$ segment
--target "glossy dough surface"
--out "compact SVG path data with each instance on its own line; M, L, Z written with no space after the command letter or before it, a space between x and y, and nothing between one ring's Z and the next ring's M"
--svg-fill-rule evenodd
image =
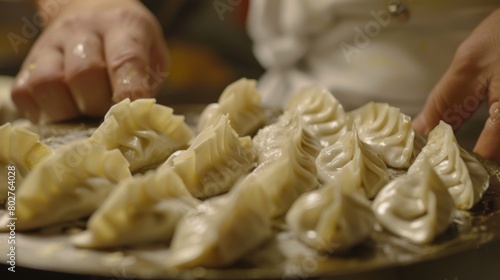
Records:
M193 136L192 132L185 122L183 116L174 115L172 109L155 103L155 99L141 99L131 102L128 98L110 108L106 116L104 121L90 138L95 144L104 144L109 150L118 148L129 162L131 171L134 172L152 167L155 167L163 162L176 150L186 147Z
M415 160L415 162L410 168L409 173L413 169L419 166L424 159L428 160L445 185L454 200L457 207L462 210L467 210L473 207L479 201L489 185L489 176L487 172L481 164L458 144L452 129L449 125L441 121L429 134L427 143Z
M349 113L350 123L354 124L361 140L372 148L381 155L387 166L397 168L405 168L409 167L413 158L415 133L412 127L410 117L400 112L400 109L392 107L385 103L375 103L371 102Z
M318 177L321 182L327 184L335 184L351 190L349 191L361 191L366 197L370 199L374 198L381 188L389 181L389 177L386 165L378 154L371 148L360 140L356 130L345 133L335 144L322 149L316 160L316 164L318 171Z
M256 81L242 78L226 87L219 98L218 103L208 105L202 113L199 120L198 127L198 131L202 131L210 125L215 125L222 116L228 114L233 129L241 136L252 135L261 127L266 123L267 119L265 112L260 103L260 96L256 89Z
M120 182L96 212L92 215L87 224L87 230L72 239L72 243L79 247L94 248L106 248L137 245L155 242L169 242L178 222L185 213L197 206L199 202L190 195L180 177L168 166L163 166L157 170L150 171L144 175L137 175Z
M52 152L50 148L44 144L40 142L40 137L36 134L21 127L14 127L9 123L0 126L0 167L2 171L0 174L0 202L4 201L7 197L8 193L8 176L7 167L11 165L15 166L15 185L16 189L20 186L23 179L35 166L50 156Z
M297 112L300 116L301 121L305 123L307 128L320 142L323 147L329 146L333 144L344 134L348 131L346 124L346 120L347 118L343 107L327 89L319 87L312 87L310 88L306 88L290 98L285 108L286 111Z
M252 142L250 137L239 137L231 127L228 116L224 114L214 126L210 125L197 136L191 145L187 150L175 154L169 159L166 164L171 165L174 171L181 177L190 193L195 197L202 198L214 196L228 191L234 184L239 177L249 172L253 167L255 157Z
M292 231L305 243L318 251L331 254L345 251L366 240L370 235L373 230L375 223L375 218L370 206L369 201L362 195L358 193L349 191L343 191L342 186L334 183L314 191L303 194L293 205L286 217L286 221Z
M380 192L373 202L372 206L378 221L384 228L396 235L418 244L426 244L432 242L438 235L443 233L450 225L454 216L455 208L453 200L442 181L427 161L423 160L419 165L410 172L395 179L388 183Z
M103 145L95 145L87 140L79 141L59 149L52 156L35 167L24 180L16 195L16 213L17 221L16 230L27 230L86 217L96 210L101 204L118 182L131 176L128 166L128 162L118 150L107 151ZM1 218L1 225L6 223L6 215Z

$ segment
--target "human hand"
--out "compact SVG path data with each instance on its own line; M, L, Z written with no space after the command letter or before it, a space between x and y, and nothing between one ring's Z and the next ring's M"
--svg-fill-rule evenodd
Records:
M154 96L166 75L167 61L167 49L160 26L156 19L138 0L73 0L60 7L58 14L49 19L45 29L33 46L23 64L12 89L12 98L19 112L36 124L41 121L62 121L82 115L97 117L103 116L112 104L128 97L132 99Z
M478 25L468 38L460 45L450 66L447 71L431 92L423 109L413 122L414 129L425 134L432 130L442 119L454 128L458 129L480 106L483 101L487 100L489 104L489 116L474 149L476 154L500 164L500 28L500 9L497 9Z

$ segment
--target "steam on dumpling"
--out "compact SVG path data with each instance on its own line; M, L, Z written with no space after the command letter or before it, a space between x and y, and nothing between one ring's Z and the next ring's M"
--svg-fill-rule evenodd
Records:
M183 268L190 268L199 266L206 267L221 267L233 264L240 258L253 250L270 238L272 233L271 220L268 214L271 202L261 186L264 180L255 174L250 174L243 182L239 183L227 194L207 200L200 205L193 211L189 212L180 222L174 235L171 245L171 254L170 265Z
M83 140L60 148L50 157L36 166L28 175L23 182L16 195L16 230L27 230L86 217L97 209L118 182L131 176L128 162L118 150L107 151L103 145L94 145L87 140ZM0 225L6 224L8 216L2 216L0 220Z
M202 113L199 120L198 127L198 131L202 131L210 125L215 125L222 116L226 114L228 115L234 130L241 136L252 135L262 126L266 123L267 119L263 108L261 107L259 94L256 89L256 81L243 78L227 86L220 96L218 103L208 105Z
M50 148L44 144L40 142L39 135L20 127L12 127L10 122L0 126L0 167L2 171L0 175L0 203L6 199L8 193L7 166L12 165L16 167L15 172L15 178L16 186L19 187L24 177L38 164L50 156L52 152Z
M192 132L185 122L183 116L174 115L172 109L168 107L156 104L154 99L139 99L131 103L128 98L111 107L105 117L105 120L94 133L91 137L91 141L97 144L103 144L110 150L117 148L121 151L130 164L130 168L132 172L156 166L162 163L176 150L186 147L193 136Z
M175 154L165 163L172 166L173 170L181 177L190 193L195 197L201 198L214 196L228 191L233 185L239 177L248 173L253 167L255 157L252 143L250 137L239 137L231 127L229 122L228 115L223 115L215 126L209 126L198 135L187 150Z
M444 184L428 162L424 159L419 165L410 172L393 180L383 188L373 202L372 207L377 219L384 228L398 236L418 244L423 244L430 243L439 235L446 231L452 221L455 211L454 203Z
M340 185L355 191L361 190L364 195L370 199L374 198L381 188L389 181L389 177L386 165L377 153L359 139L357 132L353 130L342 136L337 143L322 149L316 160L316 164L318 171L318 177L321 182L328 184L332 183L338 185Z
M293 205L287 215L286 220L291 229L304 243L321 252L325 252L330 254L345 251L364 241L370 236L375 224L375 218L370 206L369 201L362 195L358 193L349 191L343 191L343 186L332 183L324 187L302 195Z
M357 128L360 139L374 149L377 153L381 155L387 166L398 168L405 168L409 167L413 158L415 133L412 127L410 117L401 113L399 108L392 107L385 103L375 103L371 102L349 113L350 120Z
M197 206L199 202L190 195L180 177L168 166L163 165L159 170L150 171L144 175L138 175L127 179L120 183L104 202L100 208L92 215L87 224L87 230L72 239L72 243L78 247L93 248L107 248L142 244L162 241L168 242L172 237L178 222L185 213Z
M487 172L481 164L458 144L452 129L449 125L442 121L429 134L427 143L415 160L414 164L410 168L409 172L421 164L424 159L428 160L445 185L455 202L457 208L463 210L467 210L473 207L481 198L488 187L489 181L489 176Z
M247 176L242 179L228 194L208 200L198 207L196 211L186 216L179 225L172 242L172 261L175 266L187 268L196 266L211 267L218 267L232 264L249 252L255 249L271 236L271 219L285 215L295 200L302 194L313 189L317 186L316 170L314 160L320 148L319 142L300 126L298 117L293 117L294 129L287 131L287 141L282 142L280 149L279 156L268 160L261 164Z
M319 139L323 147L329 146L335 143L341 136L347 132L346 119L346 115L342 106L327 89L318 87L312 87L303 90L289 99L285 111L297 111L302 121L306 123L306 126L315 137Z

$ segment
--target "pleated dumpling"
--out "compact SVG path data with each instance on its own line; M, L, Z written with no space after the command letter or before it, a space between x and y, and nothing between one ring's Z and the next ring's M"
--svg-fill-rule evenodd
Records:
M120 182L98 210L92 215L87 224L87 230L73 237L71 242L78 247L91 248L107 248L137 245L156 242L168 242L172 237L178 222L184 214L198 205L199 201L191 196L179 176L168 166L164 166L156 170L152 170L143 175L137 175Z
M86 217L93 213L100 205L118 182L131 176L128 162L118 150L107 151L103 145L94 145L87 140L83 140L59 148L53 155L36 166L28 175L23 182L16 195L16 230L29 230ZM0 225L7 224L7 216L1 216Z
M172 166L173 170L181 177L190 193L195 197L202 198L214 196L228 191L240 176L247 174L253 168L255 156L251 139L249 136L239 138L237 133L232 129L227 115L223 115L219 120L217 124L213 126L209 126L196 137L191 145L187 150L175 154L165 163Z
M8 192L7 167L11 165L15 166L14 176L15 178L15 186L19 188L24 177L38 164L50 156L52 152L50 148L44 144L40 142L40 136L22 127L14 127L9 123L0 126L0 167L2 171L0 174L0 203L6 199Z
M354 124L357 129L360 139L374 149L377 153L381 155L387 166L397 168L405 168L409 167L413 158L415 133L412 126L410 117L400 112L399 108L392 107L385 103L375 103L371 102L349 113L350 122Z
M344 191L342 185L330 184L317 190L303 194L293 205L286 217L287 223L292 231L306 244L319 251L331 254L345 251L359 244L369 238L375 224L375 218L370 206L369 201L362 195L356 192Z
M239 183L227 194L207 200L185 216L178 225L171 244L171 254L170 265L181 268L206 267L221 267L230 265L256 248L272 236L271 220L268 214L270 206L269 198L260 185L265 182L258 176L249 174L244 183Z
M437 236L445 232L452 222L454 217L455 209L454 203L444 184L428 162L424 159L420 164L409 173L396 178L390 182L382 189L373 202L372 207L378 221L383 227L397 236L404 238L414 243L421 244L431 243Z
M117 148L121 151L130 164L131 171L134 172L156 166L162 163L176 150L186 147L193 136L192 131L184 121L184 117L180 116L174 115L172 109L155 103L155 99L139 99L132 102L128 99L126 99L110 108L103 122L90 138L93 143L105 145L110 150Z
M333 144L344 134L348 131L346 124L346 115L342 106L327 89L319 87L311 87L303 90L291 97L285 108L286 111L297 111L301 119L306 125L306 126L315 137L319 139L324 148Z
M489 175L483 166L472 156L468 152L461 148L457 142L451 126L442 121L429 133L427 143L419 154L410 168L409 172L418 167L424 159L428 160L445 185L455 202L457 208L463 210L467 210L471 208L481 199L489 184Z
M184 268L189 268L198 266L209 267L219 267L232 264L249 252L255 249L271 236L272 231L271 222L273 218L282 217L300 195L315 188L317 184L316 171L314 160L320 148L320 143L299 124L299 118L290 118L294 124L292 130L287 130L287 135L276 149L280 150L278 157L270 157L240 181L236 185L230 192L222 196L210 199L201 204L196 210L184 217L175 232L171 247L172 251L172 265Z
M262 126L267 122L267 118L265 112L260 103L260 96L256 89L256 81L242 78L237 81L227 86L220 96L218 102L208 105L202 113L198 123L198 131L202 131L210 125L215 125L222 115L228 115L234 130L241 136L252 135Z
M381 158L375 151L360 140L355 129L348 132L341 137L338 142L328 147L323 148L316 159L316 165L320 182L327 184L331 183L340 185L353 191L361 191L367 198L371 199L375 197L379 191L389 180L389 176L386 165Z
M317 187L318 186L317 171L315 163L315 159L319 152L321 147L318 141L305 129L301 125L299 120L296 116L290 118L290 125L291 129L285 131L279 138L275 138L275 142L276 146L272 149L264 150L260 152L268 155L261 158L267 159L257 166L257 167L252 173L257 175L262 178L262 187L271 201L272 209L268 212L273 219L285 215L288 210L294 202L300 195Z

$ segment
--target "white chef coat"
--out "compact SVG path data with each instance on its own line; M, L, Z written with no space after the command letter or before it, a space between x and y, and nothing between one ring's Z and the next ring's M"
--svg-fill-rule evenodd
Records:
M428 94L448 67L458 46L484 18L500 5L500 0L417 0L395 1L397 7L407 9L398 16L389 14L390 0L250 0L248 31L254 43L253 49L258 61L267 69L258 84L265 105L281 107L293 93L308 85L318 85L327 87L348 111L371 101L386 102L401 109L404 113L413 116L421 110Z

